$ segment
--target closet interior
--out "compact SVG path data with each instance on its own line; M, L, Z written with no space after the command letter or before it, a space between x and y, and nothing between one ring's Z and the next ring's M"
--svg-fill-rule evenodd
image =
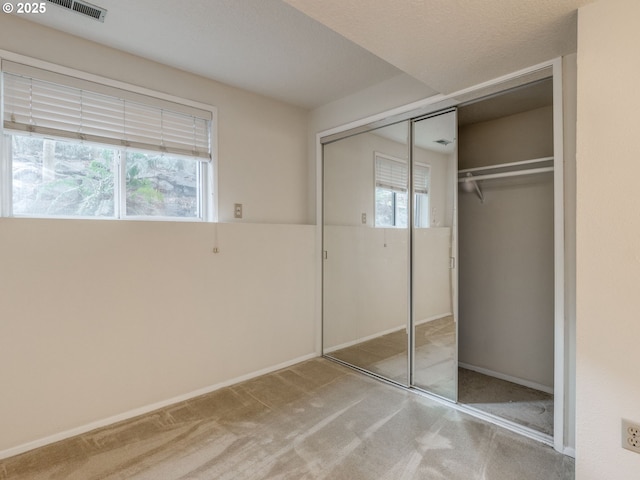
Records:
M549 435L553 434L554 343L554 241L553 88L551 78L458 108L458 183L459 283L458 402Z
M551 440L554 433L554 340L557 270L554 214L557 210L557 193L555 189L553 76L549 73L530 80L457 101L431 113L417 112L322 139L323 355L390 382L433 395L486 418L513 425Z

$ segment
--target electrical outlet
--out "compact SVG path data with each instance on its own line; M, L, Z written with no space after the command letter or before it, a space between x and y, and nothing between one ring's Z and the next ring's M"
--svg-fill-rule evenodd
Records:
M362 213L361 216L361 222L362 224L366 224L367 222L367 215L366 213Z
M638 453L640 453L640 424L638 423L623 419L622 420L622 426L621 430L622 436L622 447L631 451Z
M239 218L241 219L243 215L242 210L242 204L237 203L235 204L234 205L234 218Z

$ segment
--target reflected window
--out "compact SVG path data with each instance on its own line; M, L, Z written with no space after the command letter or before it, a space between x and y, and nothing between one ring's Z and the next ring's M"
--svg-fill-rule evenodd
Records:
M375 164L375 227L407 227L408 171L406 160L398 158L379 152L374 152Z
M413 173L414 193L415 195L414 200L415 210L414 214L415 220L414 224L416 228L428 228L430 225L430 207L429 203L430 179L430 166L422 163L416 163L414 166Z
M375 226L383 228L391 227L406 228L408 216L408 172L407 161L383 153L375 152ZM425 164L415 164L414 169L414 215L416 228L429 228L430 220L429 193L430 173L430 166Z
M378 227L407 227L407 191L400 192L387 189L380 187L376 187L375 204L375 225Z

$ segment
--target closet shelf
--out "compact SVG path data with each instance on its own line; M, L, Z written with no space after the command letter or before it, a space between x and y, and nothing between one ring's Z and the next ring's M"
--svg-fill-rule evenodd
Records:
M553 162L554 157L543 157L541 158L514 162L491 165L460 170L457 172L460 174L464 174L471 173L475 175L476 172L481 172L489 170L500 170L512 168L523 167L535 166L537 164ZM519 169L515 171L525 170L523 169Z

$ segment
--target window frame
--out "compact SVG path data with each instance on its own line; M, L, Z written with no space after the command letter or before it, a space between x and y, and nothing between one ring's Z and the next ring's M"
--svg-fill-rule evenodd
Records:
M131 93L202 110L211 113L209 125L210 152L211 160L203 160L196 157L187 157L198 163L198 183L200 194L197 198L199 217L183 217L140 215L125 215L126 207L115 208L114 217L37 215L13 215L13 177L10 143L5 141L5 135L28 135L28 133L4 129L4 103L2 96L4 89L2 72L0 70L0 217L93 220L115 220L189 222L218 222L218 167L217 108L211 105L179 97L120 81L61 66L0 49L0 62L4 60L66 76L108 87L123 90ZM114 190L114 201L117 205L127 198L123 178L119 178L121 185L120 191ZM126 171L121 165L125 162L120 158L116 164L118 176L126 175ZM103 145L119 152L118 157L123 157L126 148L109 145ZM86 142L95 146L101 143ZM68 137L59 140L72 141ZM154 152L142 150L149 154Z

